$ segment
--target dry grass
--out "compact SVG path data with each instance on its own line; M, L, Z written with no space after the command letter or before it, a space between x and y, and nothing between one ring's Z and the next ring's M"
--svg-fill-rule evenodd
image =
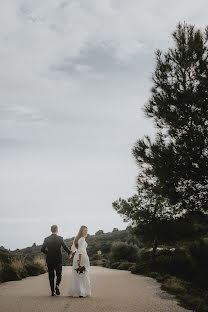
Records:
M175 277L170 277L172 278L169 278L163 282L163 289L165 289L170 291L175 294L184 294L186 292L186 288L184 284L184 282L179 279Z
M3 264L0 260L0 279L1 281L1 277L3 269Z
M25 258L23 257L19 257L21 258L14 258L11 263L11 267L17 272L23 272L25 267Z
M197 289L192 288L190 283L180 279L173 276L170 276L172 277L166 279L166 280L162 281L162 285L161 288L176 296L180 303L184 308L187 308L197 312L207 312L208 310L208 292Z
M47 270L47 265L45 259L39 256L40 257L36 257L34 260L34 263L38 263L46 272Z

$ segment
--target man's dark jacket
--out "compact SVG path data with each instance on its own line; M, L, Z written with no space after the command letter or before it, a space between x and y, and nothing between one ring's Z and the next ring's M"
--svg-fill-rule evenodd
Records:
M41 251L46 254L46 261L48 265L53 265L62 264L62 258L61 247L63 247L65 251L69 254L70 253L70 249L68 248L64 242L63 237L59 236L56 234L51 234L51 235L45 238L42 246Z

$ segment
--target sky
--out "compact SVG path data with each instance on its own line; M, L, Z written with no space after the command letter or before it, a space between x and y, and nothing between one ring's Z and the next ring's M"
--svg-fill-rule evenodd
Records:
M100 1L96 0L7 0L0 3L0 170L0 245L11 250L42 243L44 237L49 236L51 224L58 224L60 234L65 238L75 236L82 224L88 226L89 234L93 235L97 230L110 231L115 227L125 229L128 224L112 209L112 202L120 198L126 198L136 193L136 178L138 170L132 155L132 148L136 141L147 134L154 140L155 130L152 121L144 116L142 108L151 96L152 83L151 78L155 65L154 52L158 49L164 50L174 45L171 35L179 21L185 21L202 28L206 27L208 3L204 0L185 0L172 2L164 0L104 0Z

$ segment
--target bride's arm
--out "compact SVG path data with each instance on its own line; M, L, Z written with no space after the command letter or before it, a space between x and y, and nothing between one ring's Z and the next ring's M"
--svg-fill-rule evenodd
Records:
M68 256L69 259L71 259L73 253L76 252L76 248L74 244L74 241L71 247L70 254Z
M78 241L78 250L77 251L79 256L78 265L81 265L82 255L83 250L84 246L85 239L83 238L85 237L81 237Z
M72 253L76 252L76 248L74 244L74 241L71 247L71 251Z
M79 254L79 258L78 263L79 267L81 265L82 255L83 254Z

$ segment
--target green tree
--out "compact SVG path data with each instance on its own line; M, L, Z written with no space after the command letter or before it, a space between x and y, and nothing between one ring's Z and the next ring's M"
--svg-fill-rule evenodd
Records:
M95 234L95 235L99 235L104 234L104 231L102 230L98 230Z
M113 208L123 217L125 222L131 222L132 226L130 232L136 235L141 243L152 248L153 249L152 256L154 262L156 258L156 252L158 245L162 244L171 245L175 244L177 242L194 240L197 237L201 237L207 233L208 216L205 216L199 212L195 214L194 223L192 217L189 215L178 215L177 207L175 206L171 207L169 200L165 199L165 201L162 197L144 189L126 200L120 198L117 201L113 202Z
M118 228L113 228L112 232L116 232L119 231Z
M131 221L133 227L133 231L143 243L153 247L153 260L155 260L156 250L159 244L166 242L173 242L175 238L176 232L168 230L173 222L173 216L176 215L176 208L172 209L168 200L164 200L160 195L156 195L149 190L144 189L140 189L139 193L131 197L126 200L120 198L112 204L114 209L123 217L125 222ZM175 212L173 215L174 210Z
M164 53L158 49L156 52L156 67L152 79L154 84L151 90L151 96L149 100L145 105L144 110L146 116L153 119L155 125L158 130L153 143L147 135L142 139L138 140L133 149L133 154L139 167L139 171L137 183L138 188L144 188L150 189L155 193L169 199L172 205L180 204L181 209L181 213L200 211L204 213L208 211L208 96L208 28L203 32L192 25L179 23L176 30L172 35L174 40L175 46Z

